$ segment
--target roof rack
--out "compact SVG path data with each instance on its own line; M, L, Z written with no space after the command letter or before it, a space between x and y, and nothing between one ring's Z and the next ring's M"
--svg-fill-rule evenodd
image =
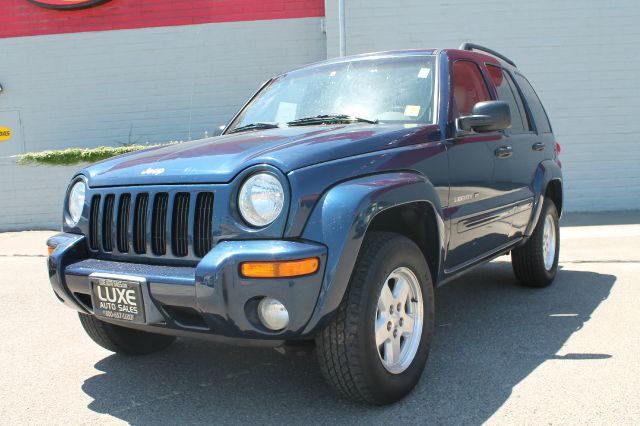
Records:
M476 44L468 42L464 42L459 46L459 50L469 50L467 51L477 50L485 52L497 57L503 60L516 68L516 64L511 60L505 56L489 48Z

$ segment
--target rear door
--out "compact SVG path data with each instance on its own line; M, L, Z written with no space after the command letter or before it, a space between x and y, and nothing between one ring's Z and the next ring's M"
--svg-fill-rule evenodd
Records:
M525 77L516 72L514 76L517 87L514 91L520 99L520 103L524 100L524 107L529 127L521 143L514 143L513 149L514 165L514 173L513 178L519 200L533 200L537 192L535 187L536 183L535 176L541 162L548 158L552 158L552 154L555 147L555 141L550 124L545 111L534 89ZM522 235L530 220L533 209L533 204L531 201L529 209L521 211L513 217L513 232L516 237Z
M537 135L533 130L528 119L527 110L512 76L508 71L497 65L491 64L485 64L498 99L508 103L511 111L511 127L505 130L505 143L511 148L511 155L507 160L510 166L512 179L509 183L508 203L512 205L510 239L516 239L522 236L533 208L533 199L531 186L537 166L543 157L543 152L539 151L538 139Z
M505 134L501 132L459 134L449 140L447 148L450 173L450 191L448 213L450 220L450 235L449 248L445 265L447 272L453 272L469 262L497 249L506 243L511 227L508 209L505 205L511 186L512 175L507 157L498 155L499 149L505 146ZM451 94L450 119L450 126L454 126L456 117L469 115L476 102L491 100L487 77L476 62L465 59L457 59L450 67Z

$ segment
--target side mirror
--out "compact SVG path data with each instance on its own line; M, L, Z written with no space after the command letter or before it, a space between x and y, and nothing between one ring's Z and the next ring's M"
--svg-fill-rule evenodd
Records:
M215 131L214 131L212 136L220 136L224 130L226 126L227 125L220 125L218 126L217 126Z
M461 117L457 119L457 127L462 131L489 132L505 129L511 127L511 118L510 109L508 103L503 101L483 101L475 104L472 110L472 115Z

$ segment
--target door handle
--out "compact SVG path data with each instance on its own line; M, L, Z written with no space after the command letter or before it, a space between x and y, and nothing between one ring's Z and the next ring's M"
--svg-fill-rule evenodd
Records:
M532 149L535 151L543 151L545 148L546 144L542 142L537 142L532 145Z
M511 146L503 146L496 149L495 154L498 158L506 158L511 156L513 151Z

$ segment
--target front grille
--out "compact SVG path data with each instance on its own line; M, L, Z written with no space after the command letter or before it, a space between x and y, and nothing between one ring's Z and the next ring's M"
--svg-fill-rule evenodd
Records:
M88 241L90 250L119 256L162 257L171 256L190 259L203 257L213 248L213 220L214 192L153 192L145 190L116 193L105 192L92 196Z

